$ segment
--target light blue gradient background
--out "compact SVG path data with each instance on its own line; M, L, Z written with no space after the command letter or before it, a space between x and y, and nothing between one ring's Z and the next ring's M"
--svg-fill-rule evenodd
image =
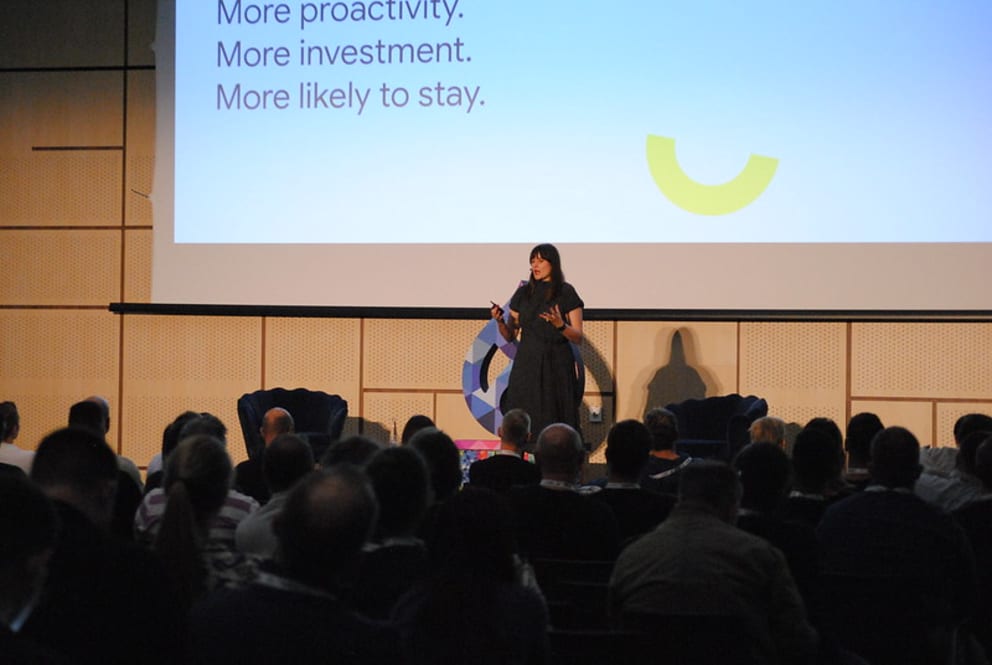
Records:
M452 26L422 21L298 27L298 1L290 25L218 27L216 2L177 1L176 73L175 240L196 243L531 243L553 237L556 242L992 242L992 1L878 0L816 2L596 2L460 0ZM644 152L647 134L675 137L682 169L697 181L714 185L736 177L751 152L780 159L777 175L756 202L732 214L712 218L688 213L668 201L651 179ZM470 64L296 67L300 38L314 45L392 41L452 41L462 38ZM347 87L349 80L374 90L361 117L352 110L215 111L216 85L289 89L295 108L299 81L318 81L324 87ZM380 108L377 88L383 82L415 89L439 82L480 88L485 105L468 114L457 108ZM217 40L290 47L293 67L229 70L215 68Z

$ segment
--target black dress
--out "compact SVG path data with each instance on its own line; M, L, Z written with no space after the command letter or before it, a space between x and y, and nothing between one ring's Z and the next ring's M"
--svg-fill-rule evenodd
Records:
M550 323L539 317L557 303L564 319L568 323L567 312L584 307L584 303L570 284L564 282L557 297L549 301L545 299L551 286L550 282L536 282L534 295L529 294L529 283L519 287L510 300L510 308L518 313L521 336L516 352L507 387L501 402L502 413L514 408L524 409L531 417L532 431L536 435L547 425L558 422L567 424L578 429L578 409L581 399L578 393L578 381L574 356L568 339Z

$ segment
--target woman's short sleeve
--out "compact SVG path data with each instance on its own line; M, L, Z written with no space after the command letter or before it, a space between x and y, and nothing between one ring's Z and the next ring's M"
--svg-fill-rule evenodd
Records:
M561 291L558 299L560 311L564 314L575 309L584 308L584 303L570 283L563 283Z

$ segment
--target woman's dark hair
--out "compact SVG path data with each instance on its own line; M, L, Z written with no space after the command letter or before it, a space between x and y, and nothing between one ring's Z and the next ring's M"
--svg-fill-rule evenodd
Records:
M181 414L164 429L161 448L163 468L165 459L169 456L179 443L180 437L180 433L185 424L201 415L193 411L186 411Z
M203 434L197 434L183 439L165 462L164 476L162 488L167 496L166 507L153 546L172 575L182 597L189 603L204 592L206 587L206 573L200 561L200 546L205 539L210 520L220 511L226 499L231 480L232 465L223 443L214 437Z
M457 493L463 482L463 474L460 454L456 445L448 434L434 427L419 430L411 439L408 445L420 453L427 464L435 502L440 502L446 500Z
M565 279L561 266L561 260L560 255L556 247L552 244L544 243L536 246L531 250L529 260L539 257L549 262L552 268L551 273L551 287L546 296L546 301L551 301L558 297ZM535 292L537 283L532 273L528 283L529 288L528 293L532 296Z
M402 444L409 443L410 439L419 431L430 427L435 427L435 424L431 418L425 415L417 414L410 417L403 428L400 440Z
M8 433L19 427L19 416L15 402L10 401L5 401L0 404L0 435L0 441L5 440Z

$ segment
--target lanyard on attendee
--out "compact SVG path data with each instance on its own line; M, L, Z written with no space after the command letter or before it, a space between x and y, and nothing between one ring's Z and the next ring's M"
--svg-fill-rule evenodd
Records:
M870 485L863 490L864 492L873 493L877 493L892 492L902 494L913 494L912 490L903 487L892 488L876 484L874 485Z
M649 476L652 479L659 480L670 476L682 470L692 461L692 457L687 457L682 463L675 467Z
M323 598L331 600L336 600L336 596L328 592L285 577L265 572L259 572L256 582L260 584L271 588Z

